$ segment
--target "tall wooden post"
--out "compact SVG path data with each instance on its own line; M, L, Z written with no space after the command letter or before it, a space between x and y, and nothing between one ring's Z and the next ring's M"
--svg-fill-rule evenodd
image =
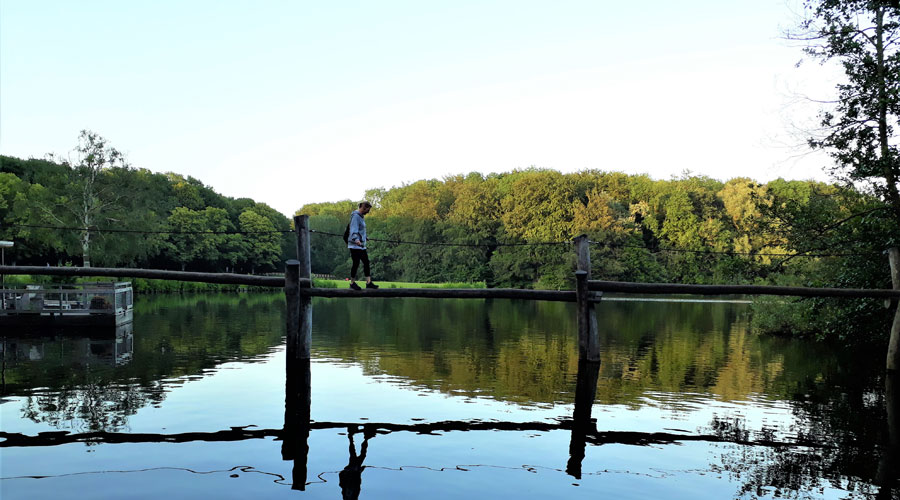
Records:
M897 303L896 309L892 325L887 356L887 370L896 370L900 369L900 303ZM892 285L895 290L900 290L900 248L893 247L888 250L889 261L891 270Z
M303 278L309 278L311 273L310 244L309 235L309 215L297 215L293 217L295 231L297 238L297 259L300 263L300 276Z
M311 298L300 294L300 278L310 278L311 268L308 219L307 215L294 216L294 225L297 238L297 259L287 260L285 271L286 321L286 375L285 424L283 434L282 453L283 459L295 461L292 471L292 489L305 490L307 471L308 444L310 416L310 390L311 386L310 367L310 357L312 317Z
M579 359L595 362L600 361L599 339L597 322L592 301L592 295L588 288L588 282L591 270L589 241L587 235L581 235L574 240L577 259L576 282L577 314L577 320L579 340Z
M300 350L301 322L301 303L299 273L300 265L299 261L293 259L286 262L285 271L285 287L284 287L286 302L286 354L288 369L287 375L290 376L290 372L291 362L301 359L299 354Z
M299 215L294 217L295 231L297 235L297 260L299 264L298 272L299 278L311 279L311 264L309 222L309 215ZM312 314L311 298L307 296L301 296L299 300L299 331L298 335L299 359L310 359Z

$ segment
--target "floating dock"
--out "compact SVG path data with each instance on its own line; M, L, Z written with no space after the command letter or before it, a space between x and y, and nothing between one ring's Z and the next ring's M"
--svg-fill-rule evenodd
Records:
M96 283L64 284L34 284L0 289L0 326L24 326L45 327L49 326L70 327L115 327L133 322L133 290L130 282L98 282Z

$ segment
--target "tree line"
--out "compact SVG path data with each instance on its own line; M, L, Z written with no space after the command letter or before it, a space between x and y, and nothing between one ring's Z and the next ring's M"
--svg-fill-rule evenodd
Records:
M587 234L592 242L593 278L646 282L765 284L806 278L810 270L862 260L883 271L888 262L881 254L893 233L888 208L877 198L848 187L812 181L775 180L763 185L745 177L724 182L702 176L685 175L669 180L653 180L649 176L590 170L567 174L552 170L533 168L489 175L474 173L420 181L394 188L369 190L365 197L376 206L367 219L371 253L376 264L376 274L385 279L422 282L441 281L485 281L491 286L555 289L571 287L574 254L568 242L576 235ZM310 215L310 228L321 233L312 235L313 271L345 276L349 261L343 241L330 235L342 233L356 202L348 201L308 204L296 212ZM885 271L880 282L890 278Z
M367 191L366 198L376 207L367 218L375 279L418 282L482 282L491 287L571 289L575 256L569 241L580 233L590 236L594 279L646 282L762 284L880 288L891 287L885 249L900 239L890 205L878 196L846 185L779 179L763 184L744 177L724 181L688 174L667 180L598 170L564 173L546 169L530 168L503 173L458 175ZM21 265L92 265L257 273L278 270L284 260L295 257L291 220L262 202L222 196L196 179L172 173L159 174L125 165L99 135L84 131L78 144L84 156L79 162L0 156L0 239L16 241L6 258ZM823 317L835 325L849 322L877 336L888 315L872 300L848 307L825 299L800 301L787 313L784 302L770 302L757 321L767 330L823 330ZM347 277L351 261L341 235L357 202L346 200L305 205L296 212L310 215L312 272ZM835 335L848 335L835 326Z
M15 246L5 252L8 262L24 265L85 265L257 273L282 269L284 260L293 257L294 242L289 219L269 206L247 198L232 198L221 195L195 178L172 173L162 174L131 167L101 136L89 131L82 131L72 159L23 159L0 155L0 239L14 241Z
M575 253L568 241L583 233L591 239L592 278L606 280L711 284L759 284L861 288L891 288L886 248L900 240L890 205L877 196L847 185L778 179L763 184L744 177L724 181L688 174L668 180L655 180L647 176L592 170L566 174L551 170L533 168L489 175L474 173L420 181L389 189L371 189L365 196L376 208L366 217L375 278L403 281L483 281L490 287L572 289ZM753 320L761 330L816 334L858 340L882 338L889 330L889 312L879 301L818 299L791 301L761 301ZM297 211L310 216L312 258L313 271L348 276L350 261L341 234L357 202L348 201L308 204Z

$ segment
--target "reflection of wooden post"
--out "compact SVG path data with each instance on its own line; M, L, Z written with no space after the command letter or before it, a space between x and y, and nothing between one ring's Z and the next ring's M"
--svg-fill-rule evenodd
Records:
M287 361L285 391L285 414L284 427L282 435L282 460L294 460L294 465L292 471L292 489L299 490L305 490L308 467L308 456L309 448L308 441L310 430L311 384L310 360L293 360L288 357Z
M570 457L567 465L566 472L577 479L581 479L582 467L582 462L585 455L586 441L586 434L591 430L591 412L595 397L599 373L600 363L582 360L579 361L575 395L575 402L573 414L573 425L569 451Z
M896 309L892 325L887 356L887 370L896 370L900 369L900 303L898 303ZM889 260L891 271L892 283L894 290L900 290L900 249L895 247L888 250Z
M297 233L297 259L299 262L299 277L310 280L311 276L311 262L309 230L309 215L299 215L294 217L295 230ZM300 321L299 346L299 357L302 359L310 359L312 313L311 298L307 296L302 296L299 301L299 317Z
M897 478L896 466L898 451L900 451L900 416L900 381L900 373L888 370L885 381L885 401L888 429L887 439L882 456L879 461L875 484L881 489L875 498L891 498Z
M591 300L592 295L588 289L588 281L590 277L591 270L589 240L585 234L574 239L577 259L576 284L577 314L577 322L579 341L579 360L599 361L600 357L597 321L594 311L594 306Z

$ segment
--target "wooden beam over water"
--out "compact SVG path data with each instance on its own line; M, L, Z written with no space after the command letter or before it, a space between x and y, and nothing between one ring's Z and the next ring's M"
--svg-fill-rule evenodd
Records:
M900 290L880 289L856 289L801 287L772 286L764 285L710 285L620 282L593 280L588 282L588 288L593 291L629 293L660 294L730 295L764 295L814 297L856 298L900 298Z
M300 288L301 296L342 298L393 298L397 297L426 298L487 299L494 298L571 302L576 302L575 291L534 290L492 288L468 289L422 288L392 288L366 289L359 291L341 288Z
M766 295L816 297L900 299L900 289L856 289L792 287L757 285L704 285L620 282L589 280L588 287L590 291L655 294L732 295ZM126 268L18 266L0 266L0 274L15 275L42 275L96 277L139 278L257 286L281 288L285 286L285 279L281 276L262 276L227 273L214 273ZM331 288L311 288L311 279L300 277L299 282L302 296L359 298L364 297L472 298L500 298L575 302L575 291L508 289L458 289L426 288L366 289L361 291Z
M63 276L100 277L133 278L139 278L182 281L269 287L284 287L285 282L284 277L276 276L262 276L227 273L217 273L195 272L131 268L65 267L22 266L0 266L0 274L13 275L40 275Z

